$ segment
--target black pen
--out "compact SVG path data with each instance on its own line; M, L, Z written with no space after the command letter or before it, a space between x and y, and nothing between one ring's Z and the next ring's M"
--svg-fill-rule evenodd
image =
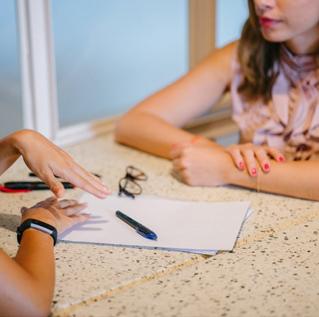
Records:
M31 177L37 177L37 175L32 172L31 171L28 175ZM101 175L94 173L91 174L95 176L97 176L95 177L101 178ZM61 178L59 177L55 175L53 175L57 178Z
M137 233L144 237L148 239L155 240L157 240L157 236L156 233L155 233L146 227L136 221L123 213L121 211L117 210L115 214L120 219L135 229Z
M50 189L48 185L43 182L39 181L11 181L13 182L8 182L4 183L4 187L11 190L48 190ZM74 187L74 185L68 182L62 182L63 185L65 189L75 188Z

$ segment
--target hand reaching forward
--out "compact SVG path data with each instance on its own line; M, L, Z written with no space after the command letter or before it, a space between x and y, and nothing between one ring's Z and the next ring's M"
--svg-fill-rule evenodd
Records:
M42 221L47 223L53 226L57 229L59 235L76 224L84 222L89 219L89 215L80 213L88 206L84 203L79 203L75 200L64 199L59 201L55 197L51 197L47 199L42 201L41 201L35 205L30 208L23 207L21 210L22 216L21 223L28 219L34 219Z
M65 190L62 184L55 176L55 175L62 178L76 186L100 198L105 198L110 192L108 188L96 177L87 171L74 161L71 156L37 132L30 130L22 130L9 135L2 143L12 148L12 152L17 156L21 154L27 166L50 187L51 191L59 198L63 196Z

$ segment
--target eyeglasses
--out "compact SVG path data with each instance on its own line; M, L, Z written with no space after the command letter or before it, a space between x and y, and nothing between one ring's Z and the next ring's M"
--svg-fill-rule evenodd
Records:
M134 199L136 195L138 195L142 193L142 189L141 185L138 184L137 181L145 181L147 180L147 176L144 172L137 168L133 166L128 166L126 169L126 175L122 178L119 181L119 190L118 195L120 196L123 194Z

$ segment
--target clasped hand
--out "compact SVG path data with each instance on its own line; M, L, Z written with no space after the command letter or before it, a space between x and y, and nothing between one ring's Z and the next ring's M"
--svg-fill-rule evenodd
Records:
M190 144L192 143L183 143L174 146L171 152L171 156L173 164L173 174L184 183L193 186L216 186L223 185L228 183L229 168L232 164L229 154L220 146L216 144L209 145L200 143Z
M171 151L171 156L173 164L173 174L184 183L193 186L215 186L231 184L232 173L238 171L247 172L250 177L256 177L259 171L269 173L271 169L271 158L278 162L284 162L285 158L279 150L266 146L260 146L249 143L229 146L227 149L215 143L206 141L197 143L187 142L181 143L174 145Z

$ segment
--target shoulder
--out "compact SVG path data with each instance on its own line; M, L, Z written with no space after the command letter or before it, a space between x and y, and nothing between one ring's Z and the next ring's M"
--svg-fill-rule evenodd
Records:
M224 63L228 66L230 66L233 60L237 58L238 41L236 41L230 43L223 47L219 48L218 48L207 58L214 62L219 64L220 62Z
M223 47L218 48L211 53L200 65L211 71L211 73L215 76L218 74L224 81L230 83L232 79L233 75L234 65L236 66L238 45L238 41L230 43Z

